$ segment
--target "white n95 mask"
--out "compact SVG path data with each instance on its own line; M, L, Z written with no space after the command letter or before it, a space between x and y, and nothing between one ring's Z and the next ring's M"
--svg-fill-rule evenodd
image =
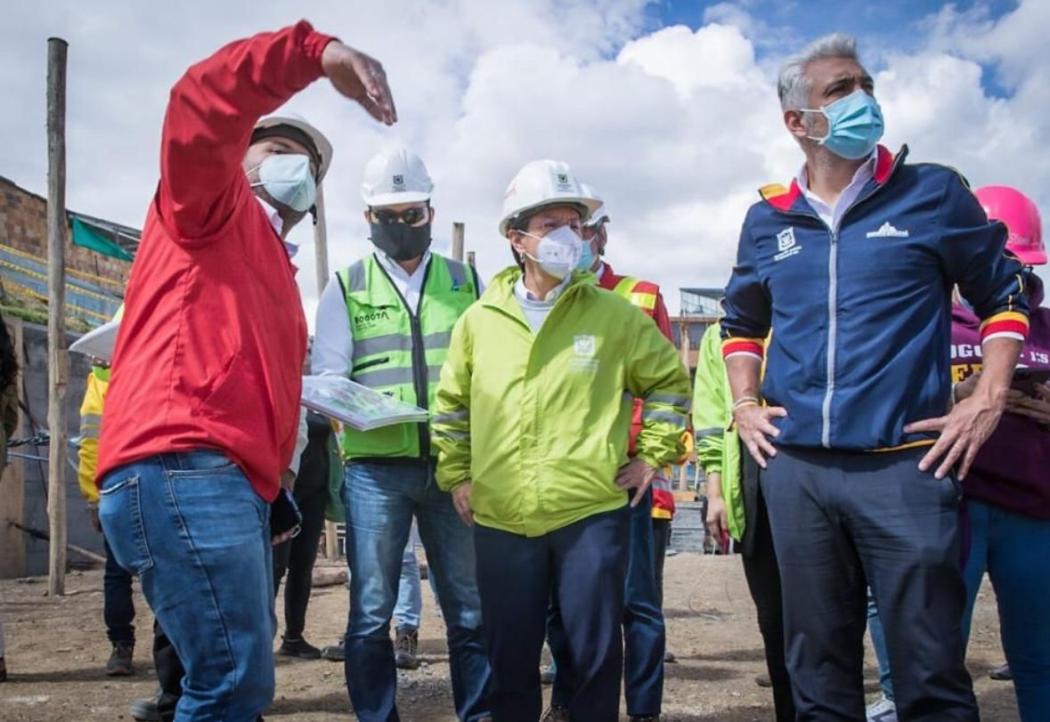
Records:
M582 238L568 226L564 225L541 237L523 231L524 234L540 241L537 250L537 256L526 253L529 258L536 262L545 273L560 280L565 278L576 267L579 260L582 248Z

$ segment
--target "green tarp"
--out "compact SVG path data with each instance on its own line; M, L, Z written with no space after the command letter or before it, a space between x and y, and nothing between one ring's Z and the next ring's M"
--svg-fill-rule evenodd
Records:
M72 217L72 226L73 244L84 247L104 255L127 261L132 261L134 257L116 243L110 240L77 218Z

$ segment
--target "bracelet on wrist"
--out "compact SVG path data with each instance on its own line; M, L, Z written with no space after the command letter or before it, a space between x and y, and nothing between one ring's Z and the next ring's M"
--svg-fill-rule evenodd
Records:
M734 411L744 406L753 405L761 405L761 401L757 397L751 396L744 396L734 401L732 407Z

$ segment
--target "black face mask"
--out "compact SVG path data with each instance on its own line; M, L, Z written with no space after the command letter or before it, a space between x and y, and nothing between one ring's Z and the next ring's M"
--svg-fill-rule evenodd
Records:
M371 223L371 241L391 258L397 261L404 261L419 257L427 250L431 243L431 223L420 226L410 226L400 222L396 222L387 225Z

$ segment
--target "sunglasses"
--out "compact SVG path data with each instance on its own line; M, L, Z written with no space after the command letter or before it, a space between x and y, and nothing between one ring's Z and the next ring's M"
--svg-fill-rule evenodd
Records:
M427 219L429 215L429 207L412 207L400 212L395 211L388 209L375 209L371 210L371 215L380 225L391 225L400 221L405 224L410 226L414 226L419 224Z

